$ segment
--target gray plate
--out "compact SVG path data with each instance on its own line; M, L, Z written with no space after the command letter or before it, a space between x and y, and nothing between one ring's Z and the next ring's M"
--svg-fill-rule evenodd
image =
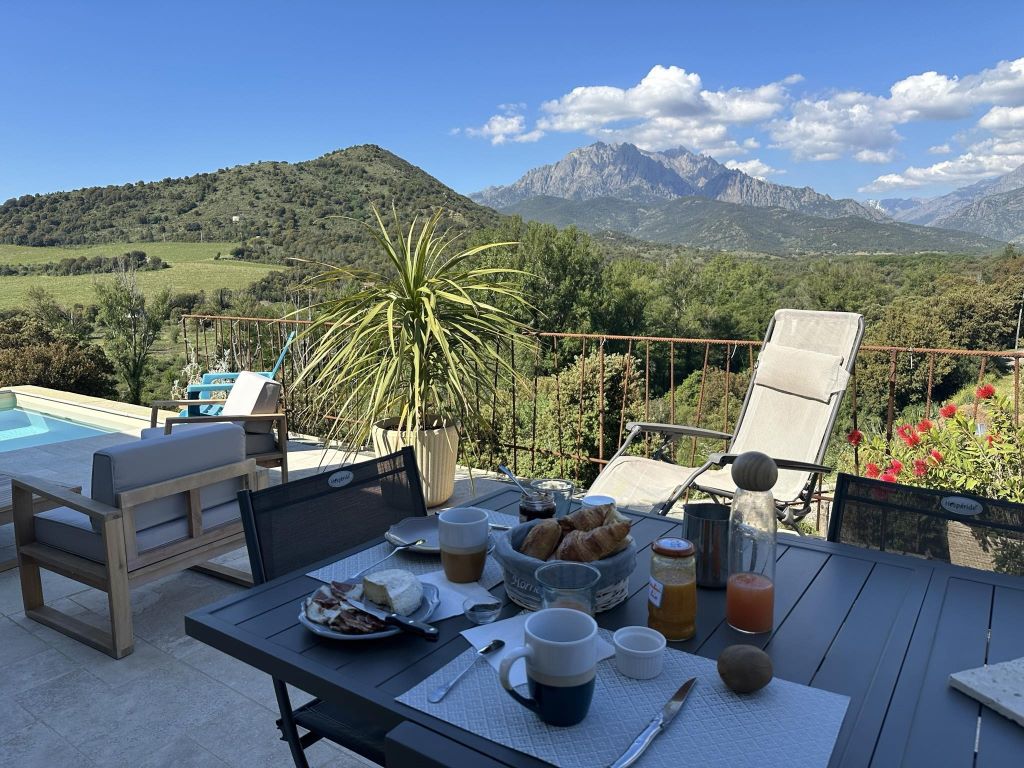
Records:
M384 534L385 539L396 546L408 543L422 538L426 540L424 544L409 548L407 551L428 554L440 554L438 531L438 519L436 515L429 515L425 517L412 517L406 518L395 524ZM488 553L494 548L494 540L492 534L489 540Z
M326 638L345 641L360 641L390 637L403 631L396 627L390 627L380 632L364 634L347 634L335 631L325 626L312 621L305 614L305 602L308 596L300 602L300 608L298 619L301 624L315 634ZM411 618L421 621L428 621L440 602L439 592L435 584L423 583L423 598L418 609L410 614Z

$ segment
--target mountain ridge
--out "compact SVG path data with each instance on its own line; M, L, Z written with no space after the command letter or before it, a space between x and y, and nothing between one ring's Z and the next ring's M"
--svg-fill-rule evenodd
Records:
M689 196L694 196L759 208L783 208L826 218L838 218L852 215L875 221L886 220L885 214L862 205L851 199L836 200L809 187L799 188L776 184L724 166L707 155L696 155L683 146L659 152L643 150L630 143L609 144L598 142L574 150L558 161L530 170L511 185L489 187L468 196L475 201L500 210L531 197L547 196L573 200L583 200L605 197L640 203L650 203Z

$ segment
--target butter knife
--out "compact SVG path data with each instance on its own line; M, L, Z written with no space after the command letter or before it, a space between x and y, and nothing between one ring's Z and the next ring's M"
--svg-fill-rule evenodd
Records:
M366 602L346 597L345 601L354 608L369 614L381 620L386 624L397 627L403 631L418 635L429 641L434 641L438 639L439 632L437 628L430 624L416 620L404 615L388 612Z
M610 768L626 768L636 762L653 741L655 737L665 729L679 711L690 690L696 682L696 678L691 678L685 682L669 700L665 705L660 713L656 715L624 753L612 764Z

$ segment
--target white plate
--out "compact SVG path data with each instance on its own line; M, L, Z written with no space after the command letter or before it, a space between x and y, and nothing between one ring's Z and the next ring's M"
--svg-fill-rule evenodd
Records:
M420 539L425 539L425 543L411 547L406 551L428 554L440 554L438 531L438 519L436 515L429 515L425 517L412 517L406 518L395 524L384 534L385 539L395 546L399 546ZM493 532L489 537L488 552L492 550L494 546Z
M385 638L398 634L403 631L396 627L391 627L379 632L363 634L350 634L338 632L311 620L306 616L305 607L307 596L300 604L298 619L301 624L315 634L326 638L345 641L358 641ZM423 582L423 597L417 610L410 614L411 618L420 621L428 621L440 602L440 597L438 589L435 585Z

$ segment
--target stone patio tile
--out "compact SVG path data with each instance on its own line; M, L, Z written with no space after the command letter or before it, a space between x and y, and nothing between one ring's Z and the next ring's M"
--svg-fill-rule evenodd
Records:
M48 649L44 642L16 623L8 617L0 617L0 648L4 667L9 666Z
M0 573L0 614L7 615L23 612L24 608L21 595L19 568L14 568ZM82 584L48 571L41 570L44 596L47 602L91 589Z
M0 743L6 738L15 733L37 722L37 719L30 713L22 707L14 702L11 697L4 695L3 723L3 727L0 731Z
M138 764L137 768L166 768L170 766L177 768L224 768L228 765L222 760L203 748L193 740L185 736L179 736L161 748L154 751L149 758Z
M236 692L265 707L276 713L277 709L276 697L274 693L271 677L265 673L252 667L205 644L198 643L178 658L183 662L197 669L212 678L226 685Z
M78 669L75 663L53 648L48 648L30 656L22 658L16 662L3 664L3 673L0 677L0 701L9 702L15 695ZM0 728L1 733L5 728Z
M0 737L0 768L54 768L66 766L92 766L96 764L41 722L35 722L25 727L5 733Z

